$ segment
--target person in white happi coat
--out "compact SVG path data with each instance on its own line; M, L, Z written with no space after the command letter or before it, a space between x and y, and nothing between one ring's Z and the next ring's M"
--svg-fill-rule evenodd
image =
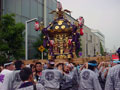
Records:
M13 64L13 62L8 62L4 64L5 70L4 68L0 74L0 90L12 90L12 86L11 83L12 85L11 80L13 79L11 79L13 71L15 68Z
M36 84L34 81L32 71L30 68L26 67L27 68L23 68L20 72L20 77L22 81L23 81L18 89L15 90L45 90L42 84L38 83L40 84Z
M97 65L96 61L92 60L94 61L89 61L87 66L87 64L84 66L89 69L83 69L80 74L80 81L79 86L79 90L102 90L98 79L98 75L96 74L94 70L95 70Z
M105 86L105 90L120 90L120 61L113 61L113 65L114 64L112 68L110 68L108 73L106 82Z

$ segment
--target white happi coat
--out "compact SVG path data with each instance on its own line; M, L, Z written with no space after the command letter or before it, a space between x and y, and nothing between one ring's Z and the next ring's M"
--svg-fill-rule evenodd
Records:
M11 84L12 77L11 79L12 75L13 71L12 71L5 69L0 73L0 90L12 90L12 86L11 88L12 84L11 86L12 82Z
M98 80L98 77L96 73L88 69L83 69L80 74L80 81L79 86L79 90L102 90L100 84Z
M108 73L106 82L105 86L105 90L120 90L120 65L115 65L117 66L114 66L110 69Z

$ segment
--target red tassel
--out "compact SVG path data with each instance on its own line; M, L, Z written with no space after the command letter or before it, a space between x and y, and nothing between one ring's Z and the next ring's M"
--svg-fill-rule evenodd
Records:
M50 40L50 46L53 46L54 42L53 40Z
M37 32L40 28L39 22L37 21L36 20L34 27L35 25L35 29Z
M85 34L83 32L83 28L80 28L80 35L81 35Z
M69 45L71 45L71 43L72 39L69 39L68 42Z

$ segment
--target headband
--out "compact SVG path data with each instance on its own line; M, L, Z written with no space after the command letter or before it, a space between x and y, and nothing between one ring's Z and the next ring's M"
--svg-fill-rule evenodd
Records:
M88 65L95 66L99 65L98 64L94 63L88 63Z

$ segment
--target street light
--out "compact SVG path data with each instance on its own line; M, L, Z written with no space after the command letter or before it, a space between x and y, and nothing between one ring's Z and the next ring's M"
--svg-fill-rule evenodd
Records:
M25 31L25 60L28 60L28 33L27 30L28 32L27 28L28 30L27 24L33 21L39 20L36 18L32 18L34 19L27 20L25 23L26 30Z

